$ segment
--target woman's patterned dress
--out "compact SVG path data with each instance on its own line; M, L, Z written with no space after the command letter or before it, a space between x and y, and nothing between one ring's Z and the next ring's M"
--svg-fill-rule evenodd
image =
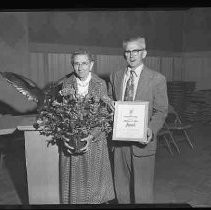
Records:
M99 129L95 129L92 134L95 137L92 143L91 142L90 148L87 152L81 155L66 155L61 149L60 154L60 196L62 204L97 204L106 202L110 200L114 199L114 192L112 176L111 168L106 137L104 132L99 131ZM92 77L90 81L88 91L101 96L107 95L107 91L105 82L94 74L92 72ZM71 87L75 87L77 92L77 87L76 80L74 74L73 74L64 82L63 87L65 88Z

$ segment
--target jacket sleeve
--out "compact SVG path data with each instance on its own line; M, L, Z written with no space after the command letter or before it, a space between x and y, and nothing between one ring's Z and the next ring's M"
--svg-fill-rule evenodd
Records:
M165 119L168 113L168 102L167 89L166 80L164 76L159 76L155 83L155 85L153 90L154 92L153 105L152 116L150 120L149 118L149 129L150 127L152 131L155 136L157 135L158 131L162 128L165 121Z

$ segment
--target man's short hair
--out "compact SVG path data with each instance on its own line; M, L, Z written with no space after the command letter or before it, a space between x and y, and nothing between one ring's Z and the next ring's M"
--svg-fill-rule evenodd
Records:
M123 47L124 49L127 44L128 43L134 41L136 41L140 43L143 49L147 48L146 47L146 42L144 37L143 37L137 36L139 37L132 37L124 40L123 43Z

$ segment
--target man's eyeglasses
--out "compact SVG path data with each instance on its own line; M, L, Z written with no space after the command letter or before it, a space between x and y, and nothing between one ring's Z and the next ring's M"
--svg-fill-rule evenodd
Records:
M144 51L146 49L136 49L131 51L129 50L124 51L125 55L130 55L137 56L140 51Z
M89 65L91 63L87 61L88 62L81 62L83 63L75 62L73 63L74 67L79 67L80 66L85 67Z

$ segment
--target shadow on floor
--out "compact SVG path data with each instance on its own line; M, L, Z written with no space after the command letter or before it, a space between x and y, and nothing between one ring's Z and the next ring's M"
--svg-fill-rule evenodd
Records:
M174 149L174 155L172 156L168 151L166 147L159 145L156 158L155 183L155 201L158 203L163 203L167 202L174 203L187 203L194 207L204 207L211 206L211 140L210 142L211 134L211 125L198 125L196 124L192 130L194 149L191 148L186 141L178 142L181 152L179 155Z

